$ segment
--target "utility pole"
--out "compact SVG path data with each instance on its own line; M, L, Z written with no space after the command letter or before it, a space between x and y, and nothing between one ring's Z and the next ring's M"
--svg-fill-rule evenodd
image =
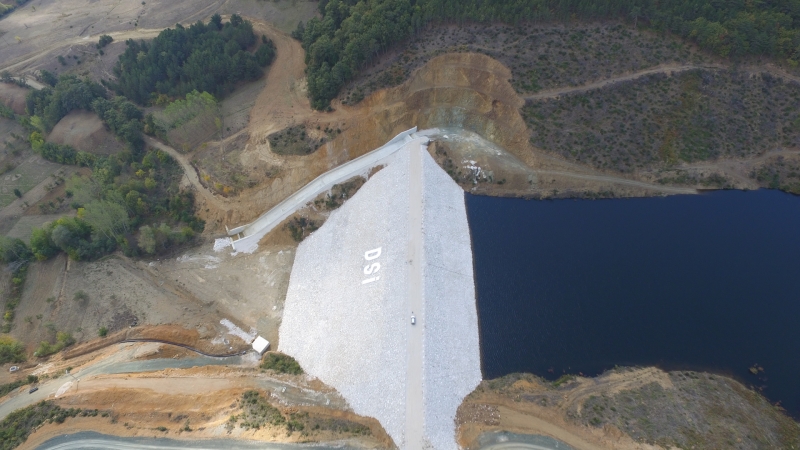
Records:
M76 390L77 392L78 388L79 379L70 373L69 369L67 369L66 368L65 373L74 379L76 383Z

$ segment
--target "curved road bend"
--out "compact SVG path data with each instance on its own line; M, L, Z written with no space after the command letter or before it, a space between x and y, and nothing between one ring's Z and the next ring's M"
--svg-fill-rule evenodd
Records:
M252 449L271 450L300 450L304 449L323 450L356 450L355 446L339 445L328 446L309 444L286 444L226 439L200 440L181 440L162 438L125 438L106 435L93 432L81 432L75 434L60 436L51 439L38 446L36 450L168 450L172 449L189 450L248 450Z

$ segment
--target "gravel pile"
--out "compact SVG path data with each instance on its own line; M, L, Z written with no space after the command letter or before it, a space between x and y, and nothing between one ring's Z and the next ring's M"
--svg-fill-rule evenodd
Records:
M423 227L424 249L423 283L424 311L415 312L424 319L412 331L423 333L423 400L424 440L437 449L456 449L454 413L464 398L481 380L471 249L463 192L435 163L427 153L423 154L422 179L410 179L409 154L419 148L419 141L404 147L321 227L299 246L292 271L280 333L280 350L295 357L305 371L337 389L356 413L377 418L400 448L418 448L405 440L408 357L411 309L408 289L410 266L407 259L409 244L409 227ZM409 224L409 183L423 183L423 224Z

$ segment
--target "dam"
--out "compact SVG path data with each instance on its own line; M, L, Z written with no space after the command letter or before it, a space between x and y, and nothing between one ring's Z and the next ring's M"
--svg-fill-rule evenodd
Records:
M300 244L292 270L280 332L279 350L293 356L309 374L338 390L356 413L377 418L400 449L456 449L454 416L460 403L481 381L480 358L470 235L462 189L438 166L426 150L427 137L411 136L383 163L387 166L378 172L319 229Z

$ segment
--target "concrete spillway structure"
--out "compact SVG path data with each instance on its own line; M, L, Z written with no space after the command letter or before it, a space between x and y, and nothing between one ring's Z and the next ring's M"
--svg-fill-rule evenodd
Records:
M454 417L461 402L481 380L479 347L471 246L463 192L427 153L425 137L406 142L390 159L387 166L377 173L320 228L299 246L291 276L280 333L279 350L295 357L307 372L337 389L358 414L377 418L400 449L456 449ZM413 313L416 324L410 322Z

